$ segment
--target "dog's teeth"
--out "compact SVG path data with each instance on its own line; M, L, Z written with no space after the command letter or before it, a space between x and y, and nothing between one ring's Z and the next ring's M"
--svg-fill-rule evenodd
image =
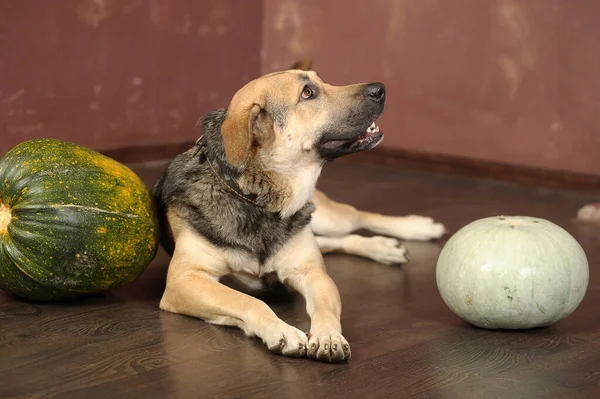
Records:
M369 128L374 129L376 126L374 121L370 126Z
M374 130L373 128L373 132L379 132L379 126L376 126Z

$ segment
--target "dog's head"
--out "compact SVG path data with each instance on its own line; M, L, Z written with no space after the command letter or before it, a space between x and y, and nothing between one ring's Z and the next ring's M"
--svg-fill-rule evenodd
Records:
M355 152L373 148L382 140L383 134L374 123L384 110L385 88L382 83L357 84L346 86L334 86L324 83L316 72L295 69L270 74L249 82L234 95L221 128L226 158L232 166L244 168L256 160L264 160L263 164L279 170L304 166L309 163L322 162Z

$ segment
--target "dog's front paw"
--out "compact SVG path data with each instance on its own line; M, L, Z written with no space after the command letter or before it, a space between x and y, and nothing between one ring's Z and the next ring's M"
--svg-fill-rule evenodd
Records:
M263 341L270 351L281 355L293 357L302 357L306 356L307 350L308 338L305 333L283 322L281 322L274 326L268 329L262 336Z
M351 353L350 346L346 340L339 332L322 333L312 333L308 343L308 356L313 359L325 362L334 363L346 361L351 357Z
M415 215L411 215L403 218L404 220L398 224L402 226L397 237L409 240L420 240L424 241L441 238L447 231L443 224L435 222L433 218Z

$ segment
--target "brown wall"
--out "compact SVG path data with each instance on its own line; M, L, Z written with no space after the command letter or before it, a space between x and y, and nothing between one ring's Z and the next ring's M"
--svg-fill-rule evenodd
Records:
M0 0L0 154L27 138L50 136L72 140L98 149L134 145L149 145L192 140L198 133L191 129L197 118L212 108L226 105L232 93L246 81L262 73L283 68L299 57L312 56L322 77L335 84L372 80L382 80L388 85L388 108L380 124L388 135L383 145L389 149L403 149L600 175L600 2L593 0L240 0Z
M404 149L600 175L600 2L596 0L357 0L335 1L312 0L294 1L266 0L263 33L263 73L285 67L291 58L313 55L316 68L325 79L338 84L366 80L383 80L388 86L387 110L380 124L387 135L383 145L390 149Z
M259 74L262 8L260 3L230 0L55 0L0 0L0 155L16 144L30 138L48 136L69 140L100 149L123 146L189 141L198 134L192 128L199 116L216 107L225 106L235 90L249 79Z

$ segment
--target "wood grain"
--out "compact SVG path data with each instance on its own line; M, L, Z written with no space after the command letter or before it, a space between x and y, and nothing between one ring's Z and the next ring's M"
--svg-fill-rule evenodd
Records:
M595 309L600 297L600 274L596 271L600 256L600 225L578 223L573 217L579 206L594 199L591 195L556 189L525 187L490 181L348 163L334 163L325 169L320 187L333 197L368 210L394 214L425 214L437 218L452 231L477 218L499 214L516 214L536 216L552 220L570 231L586 250L591 268L590 286L585 300L572 316L550 328L521 332L487 331L465 325L443 304L435 285L435 264L443 243L407 243L413 260L403 267L391 267L344 255L327 255L326 264L342 295L344 334L352 344L353 356L349 364L329 365L303 359L290 359L270 354L258 340L246 338L241 331L213 326L194 319L157 310L163 288L168 258L162 251L138 281L107 294L67 304L44 304L21 301L0 293L0 398L322 398L513 398L595 398L600 390L600 320ZM302 299L296 295L269 299L269 303L283 319L307 331L309 326ZM164 163L134 168L149 185L154 181Z

